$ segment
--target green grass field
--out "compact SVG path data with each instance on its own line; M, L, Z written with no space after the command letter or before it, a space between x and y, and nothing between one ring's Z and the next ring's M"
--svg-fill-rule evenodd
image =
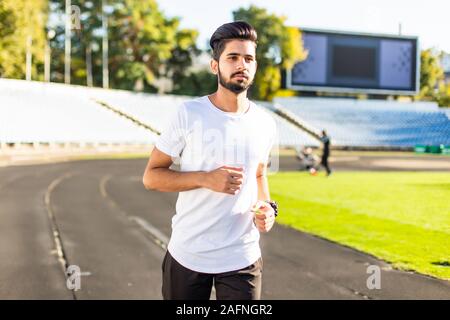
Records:
M389 262L396 268L404 270L412 270L444 279L450 280L450 172L336 172L328 179L322 173L318 176L312 176L304 172L280 172L269 176L271 196L279 202L281 213L278 222L309 233L346 245L375 256Z

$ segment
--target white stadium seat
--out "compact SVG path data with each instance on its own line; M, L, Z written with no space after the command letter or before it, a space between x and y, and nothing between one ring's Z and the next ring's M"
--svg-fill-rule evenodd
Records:
M94 102L89 94L89 90L83 87L14 80L0 79L0 141L6 143L62 143L66 142L81 143L133 143L150 144L155 141L156 135L150 131L137 125Z

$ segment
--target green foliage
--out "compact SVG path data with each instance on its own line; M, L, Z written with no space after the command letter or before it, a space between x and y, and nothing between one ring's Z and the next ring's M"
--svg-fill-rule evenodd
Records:
M196 57L200 55L202 51L197 48L195 42L198 36L198 30L184 29L177 33L176 40L177 46L172 52L172 56L168 61L167 66L166 76L173 80L173 87L170 93L191 96L200 96L205 95L214 91L217 89L217 81L215 76L210 72L206 70L192 71L191 68L193 61L193 57Z
M442 66L440 64L440 60L443 52L439 53L432 49L428 49L421 52L420 85L420 94L415 98L422 100L428 100L435 101L442 107L450 107L450 83L444 83L444 74Z
M176 94L194 96L201 96L206 95L213 92L217 89L217 76L213 74L208 70L200 70L202 71L193 72L175 79L175 85L172 93Z
M445 81L441 81L439 85L437 101L440 107L450 107L450 82L448 83L443 82Z
M156 1L152 0L141 1L137 0L127 0L123 3L121 0L114 3L114 10L110 18L109 38L110 42L110 80L113 87L121 87L125 89L134 89L139 82L145 81L147 85L152 85L159 75L159 70L164 61L171 57L171 52L174 48L176 44L175 40L176 32L179 23L178 19L167 19L158 8Z
M143 90L149 92L157 92L157 79L166 77L175 78L185 74L187 67L191 65L191 58L200 53L196 46L197 30L179 29L180 18L169 18L160 10L155 0L107 0L106 10L108 18L108 40L109 52L108 59L110 87L131 90ZM81 13L80 30L74 30L72 37L72 83L85 85L87 81L86 76L87 72L86 63L89 45L91 47L93 78L94 85L102 86L102 2L89 0L72 0L72 5L79 6ZM52 64L53 80L62 81L64 72L64 25L60 24L56 26L57 35L52 42L53 58ZM63 16L65 5L65 0L51 0L53 6L51 11Z
M0 0L0 77L19 78L25 78L26 66L25 67L27 44L27 38L31 35L32 43L31 51L32 53L32 79L37 80L43 78L39 72L42 68L45 36L45 24L47 20L47 0L41 0L30 1L24 0Z
M102 82L101 55L101 46L102 40L99 31L101 27L101 23L102 1L80 0L72 0L70 4L79 7L81 15L79 22L80 30L75 25L72 31L71 42L71 83L81 85L86 85L87 81L86 77L87 73L86 59L89 46L91 50L93 78L93 85L101 86ZM60 19L59 23L49 23L48 28L56 31L56 37L50 40L50 45L52 49L52 64L51 68L52 72L51 81L64 82L64 57L65 47L64 49L65 33L64 17L65 11L65 0L50 0L51 8L51 12Z
M420 78L420 88L419 99L435 99L437 95L436 88L439 81L443 79L443 71L439 64L439 57L430 49L422 50L420 58L421 59Z

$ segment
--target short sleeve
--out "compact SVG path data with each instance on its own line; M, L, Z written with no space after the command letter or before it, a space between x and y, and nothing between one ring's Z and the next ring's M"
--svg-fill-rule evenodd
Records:
M267 144L266 143L265 146L264 150L260 159L260 163L268 163L270 157L271 151L277 141L278 136L276 123L275 122L272 117L271 119L270 117L269 127L268 134L267 140L266 138Z
M187 114L185 105L181 104L177 109L177 111L173 114L168 122L164 127L155 144L156 148L168 155L175 158L180 157L181 153L185 146L186 142Z

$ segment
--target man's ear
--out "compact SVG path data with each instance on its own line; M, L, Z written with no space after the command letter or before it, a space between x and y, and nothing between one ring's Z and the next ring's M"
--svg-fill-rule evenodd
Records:
M214 60L216 59L211 59L210 63L210 67L213 74L216 75L218 74L218 61Z

